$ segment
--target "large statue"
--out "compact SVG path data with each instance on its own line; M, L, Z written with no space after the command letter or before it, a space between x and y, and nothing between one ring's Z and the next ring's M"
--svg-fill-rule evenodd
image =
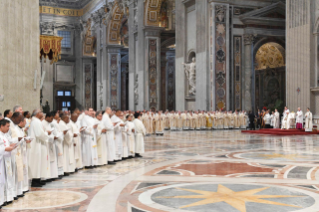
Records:
M184 70L189 83L189 94L192 95L196 95L196 60L194 56L192 59L192 62L189 64L187 64L183 63L184 67Z

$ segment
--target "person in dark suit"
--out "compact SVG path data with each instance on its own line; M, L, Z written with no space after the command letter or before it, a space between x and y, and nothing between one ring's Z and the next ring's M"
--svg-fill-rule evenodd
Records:
M248 114L249 121L250 123L249 122L249 127L251 130L255 130L255 116L250 110Z

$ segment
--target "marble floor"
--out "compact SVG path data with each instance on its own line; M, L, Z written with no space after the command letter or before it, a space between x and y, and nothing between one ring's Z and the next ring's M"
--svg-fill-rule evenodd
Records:
M34 189L25 196L2 210L6 212L27 210L41 212L55 211L124 212L191 212L285 212L292 211L319 212L319 137L315 135L307 136L272 136L243 134L239 131L195 131L193 132L168 132L162 137L151 136L146 138L146 152L143 158L133 159L120 162L115 166L105 166L87 170L82 170L75 174L53 182L40 189Z

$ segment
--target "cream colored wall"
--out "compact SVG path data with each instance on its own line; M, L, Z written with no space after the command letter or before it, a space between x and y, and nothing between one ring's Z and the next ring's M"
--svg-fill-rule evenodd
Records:
M286 82L287 105L291 111L296 111L299 105L304 112L307 107L311 107L311 94L310 90L311 84L311 77L312 65L311 48L313 44L313 39L311 27L311 17L310 10L311 6L310 1L300 1L286 0L287 5L286 44L286 76L287 84ZM300 93L297 92L298 86L300 89ZM300 4L304 2L307 4Z
M24 110L32 110L39 107L40 91L39 92L40 80L39 45L39 0L0 0L0 82L0 94L4 94L5 98L3 102L0 102L0 111L2 114L5 109L12 109L14 105L18 104L22 105ZM35 91L33 87L35 71L37 69L37 86Z

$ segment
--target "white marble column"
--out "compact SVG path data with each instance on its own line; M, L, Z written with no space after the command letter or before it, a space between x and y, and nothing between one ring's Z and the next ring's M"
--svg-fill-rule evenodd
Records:
M244 109L247 111L251 111L252 109L252 87L251 89L252 81L252 56L253 52L252 51L252 47L255 37L256 36L251 34L248 34L244 35L244 53L245 51L244 60L244 71L245 69L244 76L245 76L244 79L245 79L244 84L245 85L244 90Z

